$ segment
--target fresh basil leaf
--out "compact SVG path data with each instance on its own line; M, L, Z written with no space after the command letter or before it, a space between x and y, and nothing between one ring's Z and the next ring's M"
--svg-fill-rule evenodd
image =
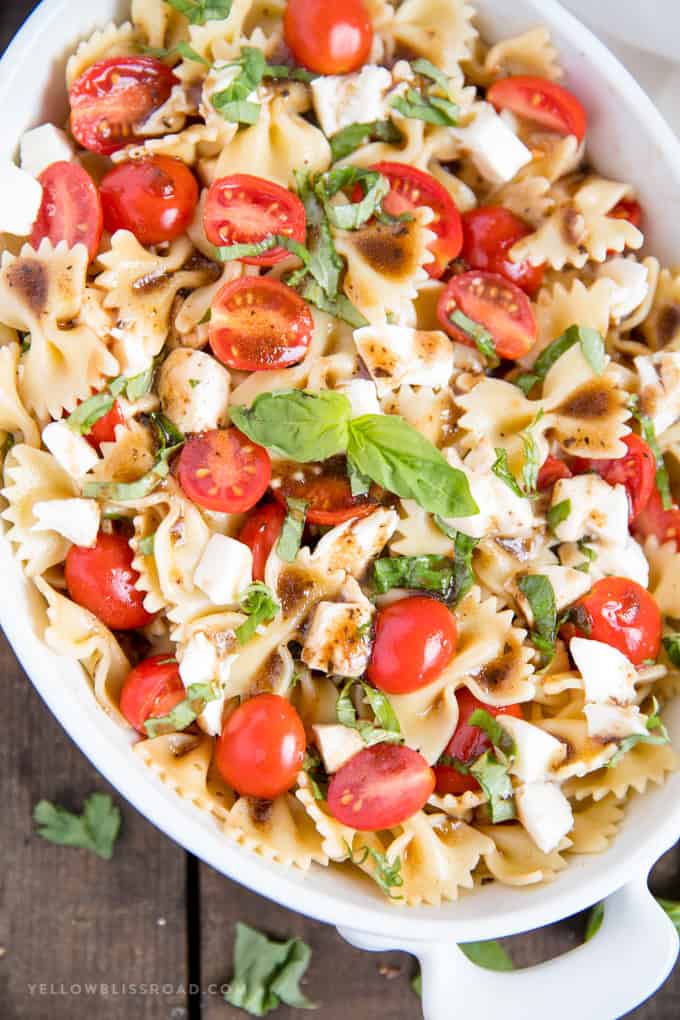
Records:
M670 662L675 666L680 668L680 633L674 633L663 638L663 645Z
M153 533L140 540L138 544L138 548L140 553L145 556L152 556L154 552L155 540L155 533Z
M598 933L603 923L605 911L605 903L602 901L593 906L590 911L587 920L584 941L588 942Z
M528 497L536 493L538 476L541 465L540 450L533 431L545 414L542 407L536 415L530 426L519 434L523 444L524 460L522 471L522 486L524 495Z
M653 421L649 416L641 414L634 409L633 414L639 422L642 428L644 438L654 455L656 466L656 474L655 479L657 489L661 497L662 505L665 510L671 509L673 504L668 473L665 464L664 456L658 441Z
M183 731L199 717L207 704L220 696L220 692L211 684L199 684L190 685L187 689L187 697L173 708L166 716L146 719L144 726L147 736L152 739L159 736Z
M391 144L399 144L402 140L402 134L390 119L350 125L335 134L330 140L333 162L336 162L350 155L360 147L372 141L381 141Z
M554 532L556 528L570 516L572 508L571 499L566 499L551 507L547 513L547 522L550 529Z
M303 500L290 498L286 500L288 512L284 521L277 544L276 550L279 557L286 562L293 562L298 554L304 529L308 503Z
M375 882L390 899L397 900L403 899L402 895L394 894L393 889L403 887L404 881L401 873L402 861L398 855L391 862L386 854L367 846L360 847L354 852L349 844L345 841L346 846L350 860L356 865L360 867L365 864L367 860L371 859L375 865L375 870L369 873Z
M497 367L501 362L497 354L493 336L484 326L465 315L459 308L449 314L449 321L456 326L472 340L481 354L487 359L491 368Z
M653 708L646 721L647 734L636 733L629 736L620 741L618 749L614 755L609 760L606 767L611 768L619 763L625 754L640 743L657 745L670 744L670 736L658 713L658 702L653 698Z
M403 498L415 499L424 509L445 517L466 517L480 512L471 494L467 478L461 470L451 467L438 449L415 429L400 417L391 415L365 415L348 421L349 439L347 449L348 457L354 468L387 490Z
M374 584L378 593L383 594L393 588L402 588L435 592L446 599L450 598L454 585L454 561L448 557L433 555L424 555L416 557L399 556L382 558L375 561L373 569Z
M248 643L255 635L259 626L270 623L276 616L281 608L272 591L264 584L256 581L247 588L240 601L240 608L249 618L235 630L235 635L241 645Z
M486 733L494 747L501 751L509 759L513 759L516 755L516 747L514 739L508 731L503 728L496 718L484 709L476 709L469 717L466 724L470 726L477 726Z
M424 58L420 58L412 62L411 67L414 72L430 80L439 86L443 93L448 96L450 87L446 74L430 61Z
M76 409L66 420L67 426L73 431L81 435L88 435L94 425L112 409L114 402L114 398L110 393L102 392L94 395L83 402Z
M186 16L190 23L194 25L202 25L211 20L222 20L228 18L231 12L232 0L165 0L166 3L180 13Z
M114 846L120 830L121 818L119 809L114 805L110 796L105 794L93 794L84 801L82 814L78 815L42 799L34 809L33 818L38 826L38 835L50 842L60 845L86 849L106 860L111 860Z
M371 708L377 721L382 729L389 733L393 733L401 736L401 730L399 720L392 706L388 696L384 692L380 691L369 684L362 682L365 699Z
M318 395L295 389L260 394L250 408L238 407L231 408L232 423L253 441L279 455L300 462L321 461L346 451L348 442L348 427L351 414L351 405L345 394L323 389Z
M348 474L350 482L351 493L353 497L365 496L369 493L371 485L371 480L356 470L352 464L348 464Z
M256 257L269 251L282 248L292 253L302 260L307 268L310 263L311 257L309 251L297 241L282 235L270 235L261 241L252 243L236 244L218 247L215 250L217 259L224 263L235 261L248 257Z
M538 574L527 574L518 579L518 588L523 593L529 604L533 619L533 627L529 637L545 658L553 659L557 632L557 615L555 594L551 582L547 576Z
M457 126L461 108L447 98L430 95L426 95L410 87L404 96L399 96L392 100L391 106L406 118L422 120L427 123L439 126Z
M257 1017L261 1017L278 1008L282 1003L295 1008L310 1009L315 1008L300 989L300 982L307 970L311 957L311 948L300 939L295 938L282 943L276 942L245 924L238 922L236 926L236 935L233 958L233 975L224 994L226 1002Z
M509 469L508 458L508 453L504 448L495 447L496 460L492 466L493 473L510 488L512 492L520 498L525 496L517 481Z
M327 299L331 300L338 295L344 263L336 250L330 227L325 213L324 204L316 192L314 182L309 174L298 171L296 177L298 194L305 208L307 223L307 243L311 258L305 267Z
M367 320L344 294L339 294L334 298L329 298L317 281L309 280L301 291L301 296L320 310L325 312L348 323L354 329L361 328L369 324Z
M470 772L477 780L489 799L488 806L491 820L493 824L515 818L516 814L512 784L506 765L500 762L492 750L488 750L470 766Z
M212 105L226 121L243 124L252 125L258 122L261 110L260 104L248 99L262 82L266 66L266 60L261 50L255 47L242 47L239 60L233 65L240 68L238 76L223 90L211 96Z
M459 944L459 947L469 960L482 968L493 971L505 972L514 970L514 965L511 958L500 942L493 940Z
M659 904L669 916L679 934L680 934L680 902L659 898L656 899Z

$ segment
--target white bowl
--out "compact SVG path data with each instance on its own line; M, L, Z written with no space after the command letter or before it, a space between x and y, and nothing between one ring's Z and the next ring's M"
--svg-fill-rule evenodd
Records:
M614 1020L644 999L665 979L677 955L678 941L672 926L645 888L649 868L680 836L680 773L632 801L618 837L606 853L571 859L569 868L546 887L518 889L494 883L441 908L398 909L338 869L315 868L307 877L266 862L229 842L209 817L170 792L131 754L129 738L98 709L78 665L54 655L34 634L44 618L40 600L13 560L7 539L0 536L0 622L32 682L68 733L104 776L150 820L180 844L223 873L287 907L338 926L349 940L368 949L401 948L420 956L424 979L424 1009L427 1020L449 1020L452 1002L473 1002L477 1020L503 1015L504 1020L524 1020L529 1014L563 1020L579 1015L590 1020ZM543 23L551 27L571 84L589 111L592 161L603 173L635 184L647 215L649 249L666 262L680 261L677 217L668 214L680 196L680 145L635 82L594 37L552 0L479 0L482 29L492 40ZM130 6L116 0L44 0L14 41L0 63L0 144L10 156L22 131L47 117L64 119L65 101L62 71L65 57L77 41L113 17L124 18ZM513 934L546 925L585 908L610 896L605 923L595 940L557 960L520 973L496 974L480 971L455 949L455 943ZM669 715L669 728L680 746L680 698Z

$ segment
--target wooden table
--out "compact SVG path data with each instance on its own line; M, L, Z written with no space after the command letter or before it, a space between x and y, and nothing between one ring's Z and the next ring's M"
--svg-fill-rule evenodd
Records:
M153 1020L235 1020L246 1015L226 1004L217 988L230 976L234 925L239 919L279 937L301 936L314 947L306 993L321 1006L317 1014L328 1020L344 1020L349 1015L361 1020L419 1020L419 1002L409 986L415 963L403 954L372 955L353 950L330 928L286 911L239 887L182 851L123 802L123 830L113 860L107 863L86 852L49 845L34 835L31 817L34 804L43 797L75 810L90 792L111 790L58 726L27 681L7 644L0 637L0 669L3 680L3 737L0 749L0 791L3 806L0 885L0 1017L4 1020ZM551 958L580 943L585 921L582 914L539 932L504 940L518 967ZM671 1020L680 1016L680 967L651 1001L631 1014L637 1020ZM680 846L658 865L653 878L654 891L680 900ZM31 0L5 0L0 9L0 49L4 47L34 4ZM310 1016L302 1011L281 1009L280 1019ZM129 986L151 985L144 995ZM201 986L202 994L188 994L190 985Z

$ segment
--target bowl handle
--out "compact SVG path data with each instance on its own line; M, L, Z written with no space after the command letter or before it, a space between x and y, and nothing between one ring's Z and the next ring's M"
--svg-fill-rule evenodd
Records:
M423 1013L425 1020L450 1020L469 1015L471 1006L476 1020L526 1020L527 1015L548 1017L552 1020L573 1020L574 1016L596 1017L600 1020L615 1020L649 997L666 979L678 956L678 935L671 921L649 892L645 880L641 879L630 883L608 898L602 927L592 940L553 960L519 971L499 973L480 968L449 942L403 941L340 928L340 934L355 947L372 951L403 950L419 957L422 974Z

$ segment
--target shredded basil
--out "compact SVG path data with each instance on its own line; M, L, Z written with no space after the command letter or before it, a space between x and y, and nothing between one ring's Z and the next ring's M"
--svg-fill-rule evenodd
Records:
M603 338L596 330L576 325L572 325L558 338L542 351L534 364L532 372L518 377L514 382L526 395L536 383L543 382L552 366L569 350L578 343L585 357L593 371L598 375L603 372L606 364L606 354Z
M391 120L351 124L334 135L330 140L333 163L346 158L359 148L371 141L381 141L391 144L399 144L402 140L402 134Z
M551 531L555 532L556 528L570 516L572 508L571 499L566 499L551 507L547 513L547 522Z
M304 529L308 503L306 501L287 497L286 501L288 510L276 547L277 555L286 562L293 562L298 554Z
M651 712L646 721L647 733L635 733L621 740L617 751L607 763L607 768L611 768L617 765L630 750L641 743L657 745L670 744L670 736L658 713L658 702L654 697Z
M156 535L153 533L139 540L138 547L140 553L145 556L152 556L154 553L155 539Z
M157 411L149 415L149 420L155 430L159 444L155 463L149 472L136 481L129 483L103 482L86 482L83 486L83 494L86 498L107 499L116 502L125 502L140 499L152 493L168 475L170 470L170 461L184 445L185 437L165 416Z
M549 578L544 575L536 574L526 574L518 580L518 587L528 601L533 619L533 626L530 636L531 641L541 654L544 662L550 661L554 657L557 634L557 615L555 594Z
M674 633L663 638L663 645L667 655L672 664L680 669L680 633Z
M404 743L399 721L387 695L361 680L350 678L346 682L340 692L336 704L337 719L342 725L357 730L367 747L379 743ZM376 723L358 719L351 693L352 689L356 684L360 684L366 701L374 713Z
M463 313L460 309L456 309L448 316L451 323L460 329L468 337L473 340L479 351L487 360L491 368L497 367L500 363L500 359L497 354L494 338L488 329L481 324L473 320Z
M190 685L187 689L187 697L173 708L166 716L155 718L150 718L145 721L144 726L147 736L152 739L159 736L183 731L197 719L204 710L206 705L220 696L220 692L211 684L199 684Z
M528 497L536 493L539 472L541 465L541 452L533 431L544 416L544 410L540 408L530 426L519 434L523 444L524 460L522 471L522 482L523 494Z
M241 645L248 643L255 635L259 626L270 623L274 619L281 608L270 588L260 582L255 582L249 586L241 598L240 605L241 610L248 616L247 620L236 629L235 633L237 639Z
M102 392L94 395L83 402L76 409L66 420L67 426L73 431L81 435L88 435L95 424L111 410L114 404L114 398L110 393Z
M477 780L489 799L488 806L491 820L493 824L513 819L516 815L512 783L506 765L500 762L492 750L488 750L470 766L469 771Z
M514 759L517 753L514 739L508 731L504 729L495 717L485 709L476 709L468 718L466 725L479 727L486 733L494 747L503 753L508 760Z
M366 846L361 847L355 852L345 840L346 848L352 863L360 867L370 858L375 865L375 870L369 873L376 883L389 898L395 900L402 900L403 896L394 894L393 889L403 887L404 880L401 874L402 863L399 854L391 862L386 854Z
M518 482L510 470L508 462L508 454L506 450L502 448L495 448L496 460L492 466L492 472L511 489L514 494L521 498L525 496Z
M665 465L664 456L660 447L652 419L639 411L637 394L630 402L630 411L634 418L640 423L644 438L654 455L656 467L656 474L655 479L657 489L661 497L662 505L665 510L671 509L673 504L668 473Z
M232 0L165 0L166 3L187 18L192 25L202 25L211 20L222 20L228 18L231 12Z
M448 557L432 555L424 555L415 557L396 556L379 559L374 563L373 572L374 584L378 593L382 594L393 588L403 588L429 591L434 592L446 599L450 598L454 585L454 561Z
M344 294L339 294L332 298L328 297L321 286L314 280L308 280L300 292L302 297L320 310L346 322L354 329L361 328L369 324L367 320Z
M425 94L410 87L403 96L399 96L392 100L392 107L407 118L421 120L427 123L439 126L457 126L460 113L459 106L447 98Z
M281 235L269 235L261 241L252 243L234 244L215 248L217 260L225 263L242 259L248 257L256 257L275 249L283 248L301 259L306 267L309 263L311 257L308 250L298 242L288 237Z

